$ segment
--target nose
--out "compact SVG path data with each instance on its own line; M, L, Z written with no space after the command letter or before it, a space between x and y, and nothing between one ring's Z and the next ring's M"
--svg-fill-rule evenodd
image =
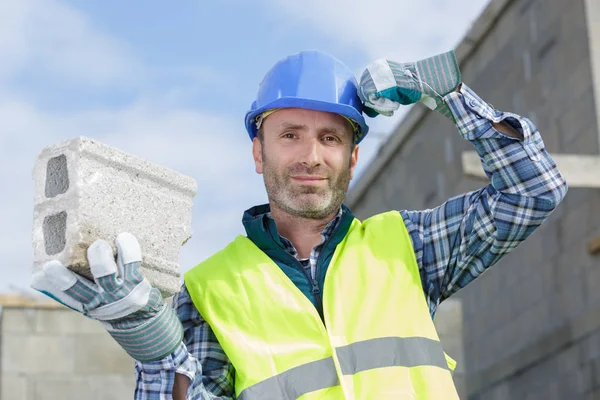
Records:
M315 167L321 165L323 161L322 156L322 147L320 141L316 138L311 138L305 140L302 147L301 154L300 163L304 165L309 168Z

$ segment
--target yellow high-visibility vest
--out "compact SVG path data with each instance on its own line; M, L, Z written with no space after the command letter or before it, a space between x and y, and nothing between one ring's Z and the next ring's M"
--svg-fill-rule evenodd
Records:
M268 256L246 237L239 236L225 248L185 274L185 284L197 309L209 324L235 369L235 391L237 398L245 400L330 399L415 399L422 400L459 399L450 373L455 363L444 353L427 306L414 253L408 232L399 213L389 212L374 216L361 223L354 219L345 237L336 248L325 277L323 295L324 324L312 303Z

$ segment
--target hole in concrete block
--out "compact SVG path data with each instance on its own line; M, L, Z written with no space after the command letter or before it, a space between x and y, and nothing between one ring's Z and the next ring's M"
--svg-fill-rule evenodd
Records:
M51 198L64 193L69 189L69 181L67 163L67 158L63 153L62 155L48 159L46 174L45 197Z
M43 229L45 250L47 255L54 255L60 253L65 248L66 242L66 230L67 212L63 210L62 212L45 217L43 225Z

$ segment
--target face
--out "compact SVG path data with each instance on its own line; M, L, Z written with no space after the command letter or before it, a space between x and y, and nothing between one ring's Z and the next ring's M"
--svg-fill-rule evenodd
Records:
M282 109L266 117L262 124L263 140L254 139L253 154L257 173L263 174L265 184L271 207L276 207L292 216L311 219L325 219L337 212L346 195L358 157L358 146L352 146L353 134L349 121L338 115L324 112L300 109Z

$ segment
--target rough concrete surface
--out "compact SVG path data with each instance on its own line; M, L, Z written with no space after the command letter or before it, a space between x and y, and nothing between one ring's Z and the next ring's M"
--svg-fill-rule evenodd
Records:
M134 361L107 333L101 324L69 309L51 302L51 306L4 306L0 312L0 400L105 400L130 399L134 398L135 382L135 374Z
M33 233L34 270L39 270L47 260L57 259L74 271L91 278L86 256L87 247L95 240L101 238L110 242L116 255L114 240L120 232L130 232L139 240L143 253L142 272L167 298L179 290L180 269L178 262L180 248L191 236L191 213L197 188L196 182L189 177L86 137L79 137L44 148L39 155L33 170L35 185L35 199Z

